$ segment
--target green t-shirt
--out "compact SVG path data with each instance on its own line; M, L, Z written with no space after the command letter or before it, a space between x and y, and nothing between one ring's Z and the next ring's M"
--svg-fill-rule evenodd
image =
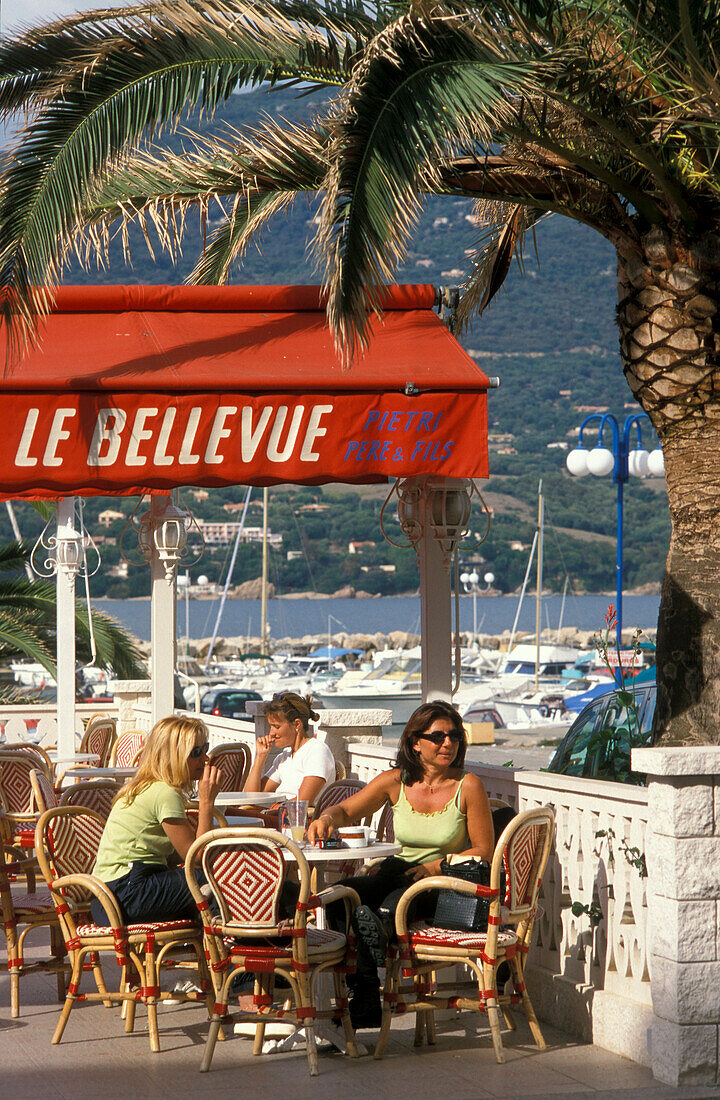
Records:
M116 802L111 810L100 842L94 875L104 882L111 882L122 877L130 871L132 862L140 862L166 865L174 849L162 826L164 820L185 818L186 802L181 791L161 781L156 781L141 791L130 804L121 799Z

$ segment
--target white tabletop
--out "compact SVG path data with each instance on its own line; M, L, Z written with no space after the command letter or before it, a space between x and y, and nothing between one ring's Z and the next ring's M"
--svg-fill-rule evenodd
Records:
M128 778L134 776L138 770L137 767L84 767L82 768L70 768L65 771L65 776L76 778Z
M66 763L97 762L101 759L97 753L86 753L60 754L57 752L51 752L47 754L53 763Z
M400 853L400 845L390 842L371 842L361 847L323 848L303 842L300 848L307 861L311 863L334 862L341 862L391 856ZM289 858L293 858L289 850L285 849L284 854Z
M215 806L251 806L268 807L283 801L282 796L278 796L277 792L230 791L232 792L220 792L215 799Z

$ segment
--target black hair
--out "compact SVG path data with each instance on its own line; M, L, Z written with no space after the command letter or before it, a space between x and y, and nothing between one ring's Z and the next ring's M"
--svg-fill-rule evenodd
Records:
M435 700L421 705L413 712L402 733L394 766L401 768L401 780L406 785L411 786L423 778L423 767L419 760L415 747L418 736L427 731L434 721L440 718L449 718L453 724L454 731L459 735L458 750L452 766L463 769L467 747L466 733L459 712L450 704L441 700Z

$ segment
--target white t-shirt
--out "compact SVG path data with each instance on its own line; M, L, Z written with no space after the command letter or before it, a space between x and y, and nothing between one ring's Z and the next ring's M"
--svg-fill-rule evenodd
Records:
M290 747L283 750L275 759L266 775L269 780L278 782L278 795L297 796L304 779L309 776L320 777L328 783L335 779L336 763L332 753L325 743L312 736L293 755Z

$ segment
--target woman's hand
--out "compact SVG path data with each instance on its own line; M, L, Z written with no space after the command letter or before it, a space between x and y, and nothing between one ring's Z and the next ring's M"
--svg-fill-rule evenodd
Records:
M323 814L309 825L307 832L308 841L313 844L319 841L328 839L336 832L336 826L334 820L328 814Z
M430 877L441 874L441 860L439 859L418 865L411 874L413 881L418 881L426 877Z
M274 744L275 740L275 736L271 734L259 737L256 741L255 752L255 759L261 761L265 760Z
M198 800L201 805L213 806L220 787L221 770L207 761L204 768L203 776L198 782Z

